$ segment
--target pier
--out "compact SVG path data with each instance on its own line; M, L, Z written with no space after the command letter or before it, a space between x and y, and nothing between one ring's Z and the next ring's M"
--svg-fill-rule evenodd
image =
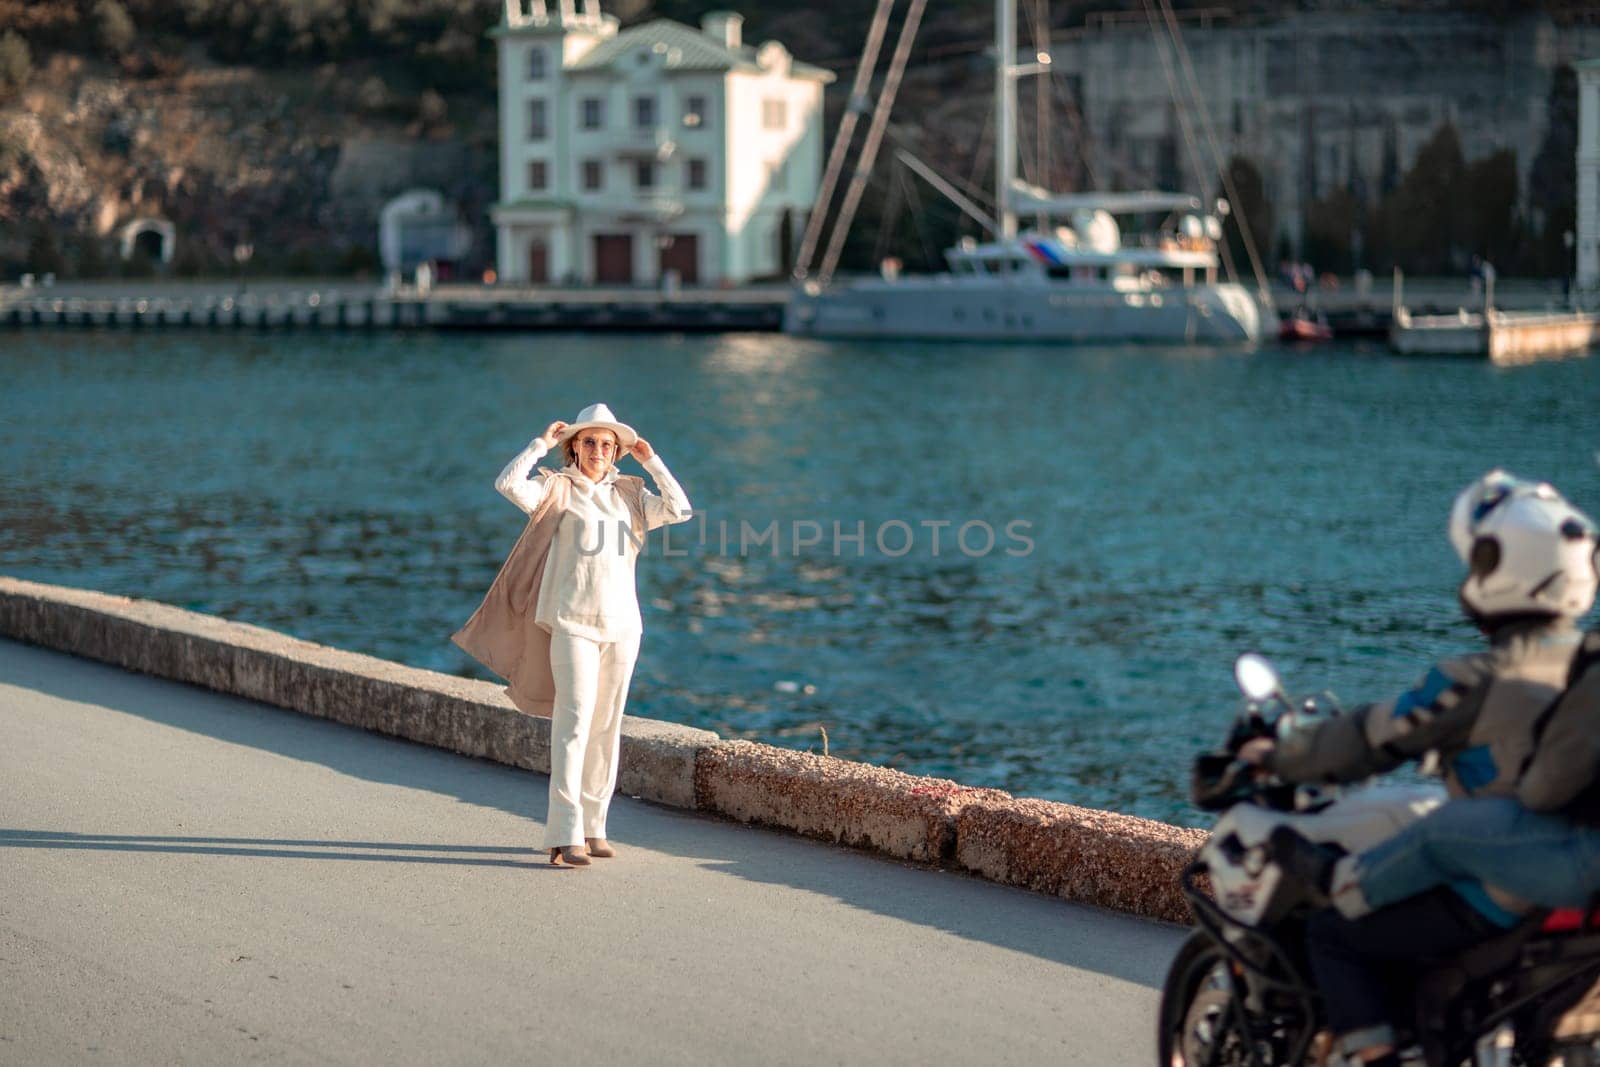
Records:
M391 292L371 285L325 282L265 282L242 287L228 282L66 282L49 288L0 286L0 329L50 328L256 330L387 330L691 332L776 332L790 289L781 283L725 289L539 288L444 284L424 294L408 287ZM1272 292L1280 316L1287 316L1303 303L1325 315L1337 337L1382 339L1388 335L1394 318L1388 286L1359 291L1353 285L1304 295L1281 285ZM1459 279L1407 279L1407 304L1413 315L1449 315L1481 309L1481 300ZM1549 281L1502 280L1496 293L1496 307L1506 311L1556 313L1564 308L1559 285Z
M1490 315L1487 333L1487 355L1496 364L1517 364L1555 356L1584 352L1600 341L1600 314L1503 314L1496 312Z
M0 328L54 327L136 329L196 328L212 330L406 330L546 330L696 332L778 331L788 290L782 286L721 290L662 291L635 289L500 289L477 286L442 286L424 294L408 288L390 292L371 287L270 284L240 291L225 285L154 285L142 288L127 283L0 290Z

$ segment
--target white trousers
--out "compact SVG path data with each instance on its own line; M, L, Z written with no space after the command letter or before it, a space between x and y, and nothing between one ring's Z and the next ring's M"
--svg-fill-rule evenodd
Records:
M623 711L640 644L639 636L613 643L601 643L557 631L551 635L551 667L556 690L551 720L551 769L544 849L584 844L585 838L605 838L607 812L616 781Z

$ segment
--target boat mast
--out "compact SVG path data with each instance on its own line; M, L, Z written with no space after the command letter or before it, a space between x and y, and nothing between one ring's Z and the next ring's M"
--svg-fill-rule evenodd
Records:
M1003 241L1015 238L1017 231L1017 216L1012 207L1012 184L1016 175L1016 73L1014 66L1016 55L1016 0L996 0L996 183L995 198L999 227L998 238Z

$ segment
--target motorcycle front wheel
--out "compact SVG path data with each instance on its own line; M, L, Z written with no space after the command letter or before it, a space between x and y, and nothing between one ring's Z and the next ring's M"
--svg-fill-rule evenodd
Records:
M1169 970L1163 989L1158 1026L1158 1067L1248 1067L1255 1064L1282 1065L1281 1054L1271 1021L1252 1018L1234 996L1236 988L1225 953L1207 936L1197 931L1182 945Z

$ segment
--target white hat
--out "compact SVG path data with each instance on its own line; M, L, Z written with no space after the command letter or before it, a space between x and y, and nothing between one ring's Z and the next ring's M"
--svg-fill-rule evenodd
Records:
M620 452L627 453L638 440L638 435L631 427L618 421L608 406L603 403L596 403L585 408L578 414L577 418L562 431L557 441L558 445L564 443L581 430L593 427L605 428L615 433L619 440Z

